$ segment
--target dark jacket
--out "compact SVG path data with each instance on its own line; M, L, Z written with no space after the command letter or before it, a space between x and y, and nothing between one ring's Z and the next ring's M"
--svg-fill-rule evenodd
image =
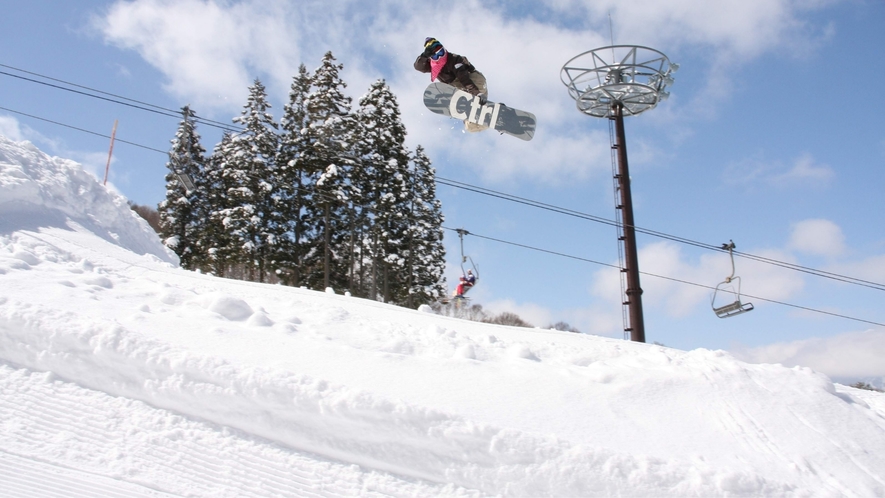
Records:
M438 75L438 79L444 83L451 84L456 78L465 87L473 84L469 74L476 70L474 66L468 62L466 58L456 54L449 52L447 62ZM423 53L417 57L414 65L415 69L424 73L431 73L430 57Z

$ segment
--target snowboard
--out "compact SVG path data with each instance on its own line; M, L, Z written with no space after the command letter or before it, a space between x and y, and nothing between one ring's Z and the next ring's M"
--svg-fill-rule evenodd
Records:
M459 296L455 296L443 298L438 301L442 304L447 305L453 302L456 307L462 306L461 305L470 301L470 298L463 295Z
M434 82L429 85L424 93L424 104L432 112L482 126L493 128L498 131L528 141L532 139L535 131L536 121L534 114L509 107L503 104L488 101L483 104L479 96L474 96L469 93L442 82Z

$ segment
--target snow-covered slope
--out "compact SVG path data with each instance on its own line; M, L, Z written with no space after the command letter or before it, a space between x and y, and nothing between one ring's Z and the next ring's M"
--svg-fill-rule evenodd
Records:
M77 164L72 161L46 155L29 142L15 143L0 135L0 227L4 235L19 230L32 230L43 227L69 227L96 235L136 254L151 254L163 260L177 263L177 257L160 243L156 235L146 222L128 208L125 198L109 191L97 182Z
M0 439L0 494L29 496L28 486L69 486L58 495L235 496L584 496L787 495L880 496L885 494L885 400L882 395L839 386L809 369L741 363L722 351L684 351L570 333L473 323L339 295L221 279L180 270L147 226L130 213L123 198L109 193L71 162L47 157L28 144L0 139Z

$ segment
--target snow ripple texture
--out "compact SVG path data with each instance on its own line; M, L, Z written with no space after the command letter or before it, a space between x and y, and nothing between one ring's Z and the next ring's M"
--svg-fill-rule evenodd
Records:
M885 496L885 410L880 396L835 387L829 379L808 369L741 363L722 351L684 351L576 334L473 323L334 294L227 280L177 269L155 237L149 238L125 205L70 162L47 157L31 146L0 139L0 452L2 494L27 494L32 486L75 486L68 496L120 493L192 496ZM23 478L40 471L72 477L36 483Z
M384 473L365 471L356 466L331 461L262 440L228 427L218 426L125 398L115 397L60 380L54 375L0 365L0 418L6 422L0 435L0 490L3 496L114 496L214 496L258 497L277 496L320 497L357 496L427 496L456 495L454 488L399 479ZM46 461L62 462L66 467L37 466L31 461L15 458L12 453ZM27 478L28 472L40 475L39 479Z

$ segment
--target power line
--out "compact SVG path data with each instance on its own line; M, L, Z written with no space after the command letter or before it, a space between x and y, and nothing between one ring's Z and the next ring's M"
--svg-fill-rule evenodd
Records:
M38 80L6 72L0 70L0 75L3 75L54 88L106 101L170 117L181 118L181 112L122 96L59 79L47 76L0 63L0 67L3 67L74 87L109 96L115 98L109 98ZM193 120L202 124L235 133L243 132L241 128L197 116Z
M109 139L111 138L110 136L88 130L59 122L43 118L4 107L0 107L0 109L9 112L39 120L86 133ZM117 138L115 138L115 141L161 153L166 156L167 152L147 146Z
M572 259L603 266L619 269L621 268L616 265L601 262L537 247L481 235L475 233L471 231L469 235L488 240L504 244ZM741 295L751 299L764 301L794 308L870 324L885 327L885 323L878 322L799 305L753 295L745 294ZM643 275L668 280L688 285L714 290L715 287L684 280L643 271L639 271ZM442 227L447 230L458 231L455 229L446 227Z
M449 186L541 209L599 223L617 227L620 224L616 221L553 205L453 180L437 177L437 182ZM879 283L795 264L776 260L748 253L733 251L734 254L749 259L821 277L870 288L876 290L885 291L885 284ZM723 250L721 246L709 244L649 229L634 226L634 229L638 232L664 239L709 250L719 251Z
M600 222L615 226L616 222L571 210L499 192L494 191L452 180L442 179L437 177L437 181L442 184L504 199L509 201L522 203L534 207L538 207L560 213ZM612 268L620 269L619 266L573 255L478 234L471 232L469 234L476 237L504 244L584 262ZM822 314L885 327L885 324L873 321L840 314L752 295L744 294L746 297ZM3 107L0 107L3 110L105 138L111 138L106 135ZM641 271L643 275L654 277L713 290L716 287L657 274ZM167 152L133 142L120 139L116 139L117 141L167 155ZM443 226L441 228L452 231L458 230ZM373 208L364 207L368 211L377 211ZM327 194L317 193L317 197L323 197ZM783 266L790 268L789 264L783 262ZM759 257L760 260L769 259ZM776 263L781 263L774 260L770 260ZM720 249L713 246L709 248Z
M567 258L589 263L608 267L616 269L622 269L617 265L611 264L559 252L518 243L495 238L488 236L479 235L473 232L469 232L466 234L508 245L514 246L545 253ZM458 231L458 229L443 226L442 228L451 231Z
M0 66L42 78L139 104L137 105L76 90L1 71L0 74L123 105L170 117L181 117L179 112L144 102L18 68L0 63ZM545 210L616 227L620 223L609 219L481 187L454 180L436 177L437 183ZM878 290L885 291L885 284L808 267L738 251L732 251L735 255L768 264L821 277ZM634 226L635 231L648 235L709 250L722 251L721 247L645 228ZM216 121L194 117L195 122L237 133L243 131ZM105 135L16 111L5 110L98 136L109 138ZM165 152L135 143L118 140L124 143L166 154Z

